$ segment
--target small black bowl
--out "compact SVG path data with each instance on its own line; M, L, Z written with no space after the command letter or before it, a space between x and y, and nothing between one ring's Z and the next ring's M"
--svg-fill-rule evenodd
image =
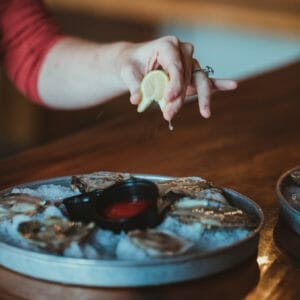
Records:
M62 201L67 211L67 214L69 218L73 221L90 222L93 217L94 219L95 209L95 204L104 191L102 190L98 189L91 192L84 193L67 198L66 198Z
M93 221L102 228L108 229L116 232L133 230L134 229L144 229L149 227L153 227L159 224L161 220L158 210L157 202L159 195L158 187L152 182L148 180L135 178L131 178L127 180L119 182L103 190L95 190L95 191L64 199L63 202L68 212L70 219L84 222ZM137 213L129 217L111 218L106 215L107 209L118 203L136 203L140 201L147 201L148 203L144 209Z

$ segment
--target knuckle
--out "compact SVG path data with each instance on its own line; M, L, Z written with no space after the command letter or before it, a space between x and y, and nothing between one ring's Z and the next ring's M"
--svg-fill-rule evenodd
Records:
M181 95L182 88L182 86L181 82L176 82L173 86L172 91L175 97L177 97L180 93Z
M193 59L193 66L196 68L201 68L200 64L197 59Z
M172 44L176 46L179 46L179 40L176 36L172 35L167 36L165 37L165 41L167 41L167 42Z
M185 46L187 50L188 53L192 55L193 55L194 51L194 45L190 43L186 43Z

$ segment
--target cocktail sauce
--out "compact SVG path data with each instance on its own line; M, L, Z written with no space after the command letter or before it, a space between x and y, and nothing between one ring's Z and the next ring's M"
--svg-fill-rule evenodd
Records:
M149 205L149 201L143 200L139 200L137 201L123 201L114 203L106 208L104 211L103 215L105 218L112 219L117 220L115 219L120 219L129 218L139 214L145 210Z

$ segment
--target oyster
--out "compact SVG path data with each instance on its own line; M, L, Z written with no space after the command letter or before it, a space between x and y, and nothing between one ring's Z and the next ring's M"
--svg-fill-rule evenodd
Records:
M164 195L158 200L158 205L159 211L163 213L172 207L195 207L199 206L216 207L220 207L228 204L227 200L223 194L222 190L218 188L208 188L195 193L198 195L189 196L189 193L185 193L185 190L182 190L178 193L171 191L168 192Z
M139 248L143 249L149 256L154 257L170 257L180 255L185 253L192 247L192 243L189 242L178 237L171 233L165 231L151 230L135 230L128 233L128 236L132 243Z
M197 197L201 194L202 191L212 188L212 184L198 177L182 177L180 178L176 178L176 179L159 182L157 184L158 187L161 195L165 195L169 192L186 195L186 196Z
M158 208L161 215L166 213L175 217L183 223L191 223L198 222L209 228L213 227L234 228L253 228L257 226L257 221L241 210L230 206L226 198L223 193L222 189L215 187L210 183L198 177L182 177L169 180L155 182L158 187L160 195L158 202ZM96 189L103 189L117 182L124 180L129 179L131 175L126 173L102 172L98 172L87 175L75 176L72 177L72 186L82 191L87 192Z
M71 187L76 190L77 189L81 192L88 192L92 191L96 189L103 189L108 187L116 183L130 178L131 176L130 174L126 173L104 172L97 172L89 174L72 176L71 183Z
M298 171L294 171L290 173L290 175L293 180L296 184L300 185L300 170L296 170Z
M184 198L180 198L180 200L172 204L171 208L176 209L188 208L207 207L215 207L213 208L223 207L227 204L217 200L202 198L196 198L182 197Z
M190 207L179 207L173 206L169 214L177 219L181 222L187 224L197 223L201 223L204 227L209 229L213 227L232 228L253 228L257 227L257 220L253 216L246 213L239 209L226 205L227 206L217 207L198 206Z
M44 210L45 201L43 201L39 198L28 194L18 193L10 193L0 197L0 220L1 220L13 217L14 215L21 214L29 215L30 216L36 213L40 212Z
M33 220L20 223L18 227L18 230L22 236L34 245L46 250L53 252L61 253L66 248L74 241L79 243L83 241L88 238L94 228L94 223L84 224L77 222L71 222L66 219L57 217L49 217L42 220Z

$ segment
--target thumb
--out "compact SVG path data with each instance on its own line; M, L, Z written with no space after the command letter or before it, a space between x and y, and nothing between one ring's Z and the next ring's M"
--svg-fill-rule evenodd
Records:
M141 98L140 84L143 78L143 74L140 71L138 67L132 64L128 64L128 65L124 67L121 71L121 77L128 88L130 92L130 102L135 105L136 105L140 102Z

